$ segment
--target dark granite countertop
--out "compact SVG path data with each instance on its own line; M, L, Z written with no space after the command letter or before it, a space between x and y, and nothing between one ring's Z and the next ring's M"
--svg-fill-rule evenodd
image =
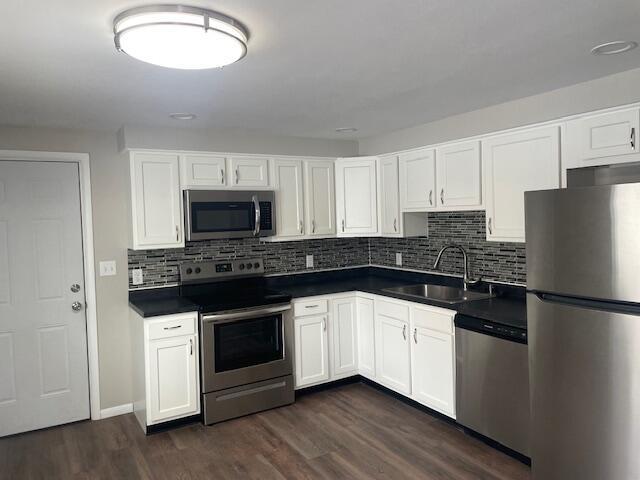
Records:
M466 315L500 323L526 325L526 305L524 288L496 285L496 291L498 296L490 299L472 301L454 305L389 292L384 290L391 287L421 283L428 283L460 287L462 283L461 278L375 267L362 267L358 268L323 272L273 276L265 278L266 286L271 289L288 294L295 298L358 291L447 308ZM129 301L132 308L142 316L146 317L198 310L198 306L190 301L180 296L180 291L177 287L130 291Z

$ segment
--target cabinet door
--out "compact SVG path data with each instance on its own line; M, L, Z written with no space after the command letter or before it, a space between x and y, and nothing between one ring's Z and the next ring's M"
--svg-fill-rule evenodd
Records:
M580 162L586 165L595 165L593 159L611 156L631 154L639 152L637 137L640 119L640 111L637 107L629 110L605 113L577 120L578 124L578 141L580 145Z
M435 155L433 149L426 149L399 155L399 176L400 206L402 210L428 210L436 207L435 176Z
M303 181L302 170L302 162L298 160L280 159L274 159L274 179L276 192L275 196L276 200L276 229L278 237L296 237L304 235Z
M331 160L309 160L305 162L305 193L306 215L306 233L310 236L318 236L335 235L336 231L335 212L335 176L334 172L335 162Z
M181 183L183 188L194 187L219 187L225 185L226 158L222 156L191 154L187 154L182 156L180 160L181 174Z
M481 177L480 150L479 141L450 145L438 148L436 152L437 200L439 208L456 207L456 211L462 207L477 208L481 206Z
M329 379L328 342L327 325L328 321L328 315L316 316L297 318L294 320L295 326L295 364L296 388L328 380Z
M377 188L376 173L377 157L362 157L353 159L339 159L336 164L336 196L339 225L338 230L338 236L366 236L378 233L377 212Z
M332 301L332 309L331 328L333 352L332 373L332 378L337 378L357 374L357 348L358 347L356 298L344 298Z
M199 413L198 369L197 356L198 348L196 335L182 336L150 341L148 345L148 373L147 378L149 383L148 402L148 417L152 424L158 422Z
M359 373L364 376L371 379L375 379L375 333L374 302L372 299L364 298L357 298L356 303L357 315L358 349L358 363Z
M133 153L130 162L133 235L133 249L174 248L184 246L180 183L179 176L179 159L177 155L148 153Z
M410 353L409 336L409 326L408 322L381 314L376 311L376 354L377 378L379 382L396 391L407 395L411 395Z
M524 192L528 191L559 188L560 178L559 127L553 126L493 137L482 141L482 151L484 178L487 230L487 240L498 241L525 242Z
M267 158L253 157L230 157L230 172L232 175L232 180L231 185L238 187L269 187L268 165L269 161Z
M380 196L381 202L380 206L381 212L381 233L384 235L399 235L401 230L400 226L399 191L398 168L398 161L396 156L391 157L382 157L379 162L380 166Z
M454 364L455 366L453 335L443 333L414 325L412 331L411 360L412 388L412 399L452 417L455 417L455 387Z

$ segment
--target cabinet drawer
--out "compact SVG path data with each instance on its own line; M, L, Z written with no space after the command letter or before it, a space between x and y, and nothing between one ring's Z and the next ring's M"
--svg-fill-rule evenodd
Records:
M297 302L294 305L294 316L296 317L319 314L326 313L328 312L328 299L317 299L315 300L309 300Z
M153 340L172 337L176 336L191 335L196 333L196 314L191 314L187 315L182 315L168 316L164 318L151 321L148 327L149 336L149 340Z
M382 300L378 300L375 305L376 313L382 315L396 319L404 321L409 321L409 306L393 302L390 302Z
M419 327L437 331L449 334L453 334L453 319L455 315L455 312L436 308L412 307L412 321L414 327Z

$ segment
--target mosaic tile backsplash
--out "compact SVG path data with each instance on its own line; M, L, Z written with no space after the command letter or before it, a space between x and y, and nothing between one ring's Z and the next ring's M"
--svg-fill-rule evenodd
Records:
M403 258L403 267L420 270L431 271L439 249L446 244L453 243L463 246L468 251L471 275L475 277L479 275L488 280L525 284L526 280L525 244L490 242L485 241L485 212L475 211L471 212L440 212L428 214L428 237L406 238L350 238L310 240L287 242L261 242L256 239L237 239L188 242L184 249L128 251L129 283L130 288L152 287L178 283L179 279L179 265L184 262L230 259L234 258L263 257L266 273L284 273L305 271L305 255L314 254L314 270L369 265L395 266L395 253L401 251ZM451 250L443 258L440 269L444 272L462 274L461 254ZM131 271L137 268L143 269L144 284L135 286L131 283Z

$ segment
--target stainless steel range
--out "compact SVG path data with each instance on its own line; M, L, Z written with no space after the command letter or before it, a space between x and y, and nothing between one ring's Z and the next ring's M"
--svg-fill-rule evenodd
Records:
M290 308L290 296L267 289L264 283L264 266L261 258L182 264L180 270L182 295L200 306L200 350L204 423L209 424L292 403L294 399L293 378L293 328L291 316L285 314Z

